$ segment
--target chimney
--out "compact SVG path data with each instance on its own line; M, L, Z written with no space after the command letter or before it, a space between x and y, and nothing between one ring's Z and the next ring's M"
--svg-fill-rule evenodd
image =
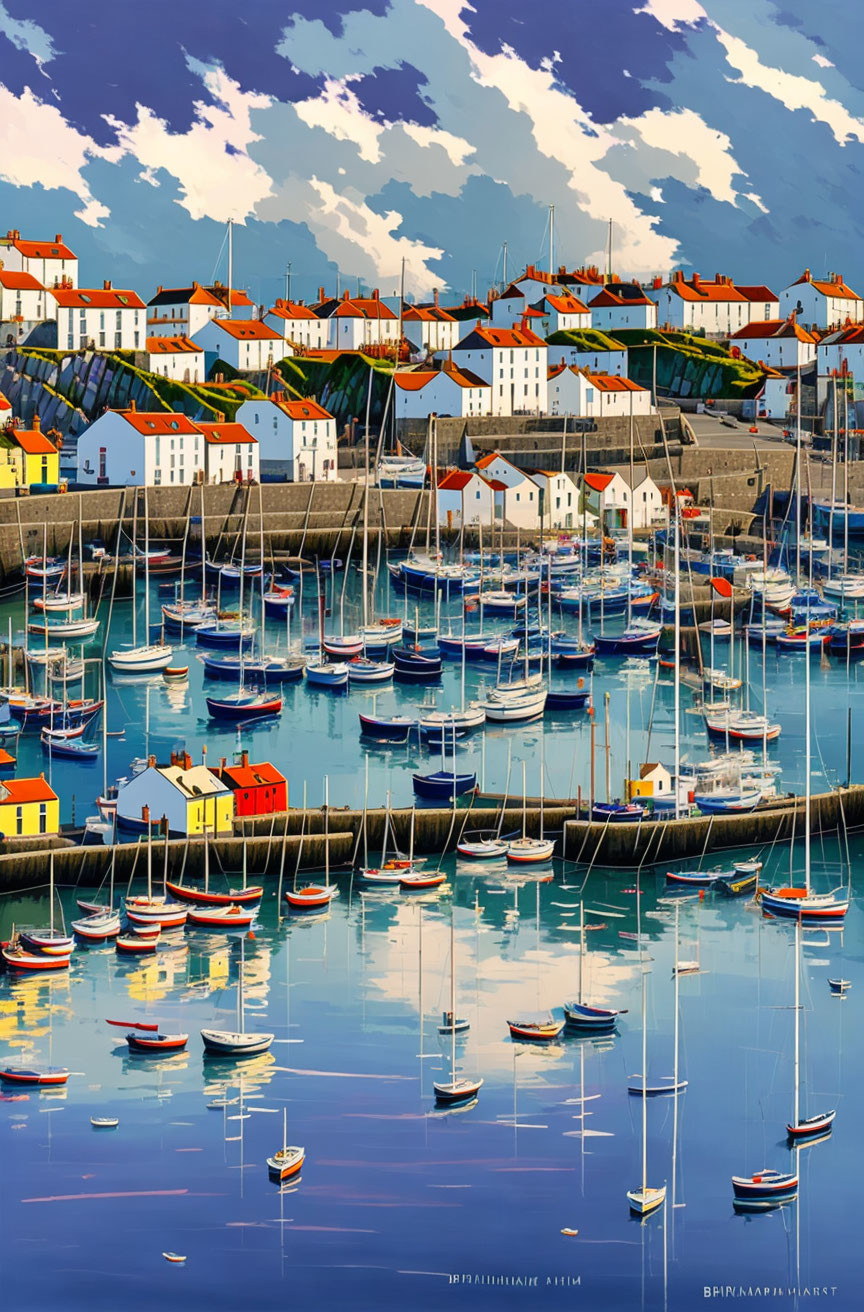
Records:
M377 288L372 291L372 299L376 301L380 299L379 291Z
M433 299L434 305L437 309L439 306L439 291L436 287L433 294Z
M38 413L33 416L32 425L33 431L40 432L41 423Z
M146 804L142 806L141 817L142 821L145 825L149 825L150 819L150 812L149 808Z
M319 302L323 302L325 298L325 290L323 286L319 286L318 291L318 298Z
M247 768L249 765L249 758L248 751L243 751L241 755L241 763L242 767Z
M62 244L62 233L57 233L54 240L56 244Z
M676 284L679 284L683 282L683 271L679 269L675 271L672 281Z
M134 413L136 410L136 402L133 397L130 401L129 409Z
M156 756L151 754L148 758L148 767L154 767L156 764Z
M658 290L662 288L662 278L656 275L652 281L652 290Z
M103 280L103 290L107 291L112 289L112 284L110 280Z
M225 769L227 762L227 758L223 757L220 760L220 771Z
M349 291L347 287L343 292L342 297L343 302L347 302L349 299Z
M182 756L183 768L188 771L192 768L192 758L188 752L184 751Z
M693 272L691 278L691 282L695 290L700 288L700 276L698 272Z
M811 282L811 277L810 268L805 268L803 276L803 281L807 282Z

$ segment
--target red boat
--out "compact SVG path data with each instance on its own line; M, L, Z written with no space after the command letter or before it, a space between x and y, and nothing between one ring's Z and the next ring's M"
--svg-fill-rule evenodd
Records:
M155 1054L180 1051L186 1047L188 1040L188 1034L178 1034L166 1035L159 1033L147 1033L139 1031L128 1032L125 1038L131 1052Z
M177 927L185 924L188 912L186 907L158 899L150 899L146 897L127 898L125 902L125 913L130 924L134 926L158 925L164 928Z
M438 886L446 881L446 875L437 871L424 872L420 870L400 877L400 887L406 890L421 890Z
M175 883L169 880L166 884L167 891L178 900L203 906L210 906L214 907L236 905L247 906L260 903L264 891L262 886L250 886L245 889L232 889L223 893L208 891L180 883Z
M299 910L325 906L338 894L338 886L329 884L327 885L312 885L296 890L287 890L284 895L286 900L292 908Z
M52 955L28 952L20 947L7 944L0 949L0 954L8 969L24 971L43 971L70 968L70 955Z
M148 937L137 935L119 935L115 942L117 952L123 954L133 954L154 953L157 947L158 937Z
M190 909L187 924L204 928L248 928L252 923L256 914L256 909L247 909L235 904L230 904L226 906L206 907Z
M70 1072L67 1068L59 1067L27 1068L8 1067L0 1069L0 1078L5 1082L30 1085L49 1086L65 1085L68 1080Z

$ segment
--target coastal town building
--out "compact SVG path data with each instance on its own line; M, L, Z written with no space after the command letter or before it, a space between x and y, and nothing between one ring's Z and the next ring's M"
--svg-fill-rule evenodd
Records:
M58 448L48 435L42 431L39 415L33 417L31 428L26 429L10 425L0 435L3 446L12 453L10 462L14 467L14 486L31 490L39 488L56 488L60 481Z
M196 282L189 287L177 288L164 288L160 285L147 306L147 336L163 336L168 338L185 337L190 338L211 319L218 316L224 316L226 312L221 300Z
M462 338L452 353L453 359L461 370L471 372L491 385L491 415L496 416L546 412L547 399L546 378L548 348L544 340L528 328L514 326L508 329L484 325L479 320L471 332Z
M273 814L286 811L288 804L288 789L286 777L269 762L250 764L248 752L242 751L239 761L227 765L225 757L218 766L209 768L215 777L232 791L234 799L234 814L238 818Z
M540 491L539 512L541 527L546 530L569 530L577 526L578 514L579 490L568 473L543 470L534 470L527 473L530 480L536 484Z
M260 320L217 317L210 320L196 332L195 341L205 352L205 365L209 374L214 363L219 359L239 372L260 372L268 369L285 355L284 339L277 331Z
M236 409L235 420L257 439L261 478L263 482L274 481L304 482L309 481L334 481L337 477L337 444L335 419L326 409L311 399L292 400L283 392L275 392L267 399L262 398L246 400Z
M590 309L577 297L566 290L556 292L548 292L537 300L530 308L529 326L544 337L560 332L574 330L582 330L592 327L592 315Z
M155 336L147 338L145 346L147 357L147 367L150 372L180 382L196 384L205 380L205 354L202 348L185 336Z
M44 287L51 288L59 286L76 287L78 282L78 259L64 241L61 234L56 234L53 240L35 240L22 238L19 230L9 229L4 237L0 237L0 260L3 268L9 271L28 273Z
M831 273L824 279L813 278L809 269L805 269L802 275L780 293L780 312L784 317L794 313L799 323L808 327L824 331L842 326L848 319L854 322L864 319L864 300L846 284L841 273Z
M835 370L840 374L852 375L855 379L864 382L864 323L851 323L822 337L817 348L818 372L819 376L832 374Z
M717 337L730 335L751 321L750 303L729 277L718 273L713 280L704 279L696 272L687 280L679 269L668 284L662 285L660 279L655 279L651 291L657 302L657 323L683 331Z
M440 369L395 370L394 375L394 406L397 419L424 419L430 414L459 417L484 416L491 413L491 385L469 370L462 369L448 360L444 360Z
M493 526L495 510L494 492L488 481L474 471L452 470L439 479L437 493L438 517L440 524L450 529L481 524Z
M540 488L520 469L498 452L492 452L476 461L476 471L492 488L496 516L507 520L516 527L535 528L539 527Z
M11 335L14 341L27 336L34 327L45 319L53 317L56 312L56 304L53 297L30 272L10 270L0 266L0 324L4 325L4 339Z
M172 754L170 765L158 765L152 755L146 768L120 785L117 797L117 826L127 831L146 832L151 824L155 830L164 817L171 835L182 837L206 834L213 836L232 833L234 817L234 792L203 764L194 765L188 753Z
M0 839L46 835L55 835L59 833L59 797L41 773L36 777L7 779L0 782Z
M78 435L77 443L77 484L84 486L102 486L189 485L201 482L205 476L204 438L199 426L183 414L171 412L148 412L131 409L106 411Z
M757 285L736 284L738 291L743 295L749 306L750 323L781 318L779 298L770 288L763 284Z
M240 422L205 423L198 420L197 425L204 437L204 457L205 479L208 484L236 482L260 482L258 442Z
M457 344L462 331L460 322L449 312L439 305L437 290L433 304L404 305L403 310L403 336L427 355L450 350Z
M290 354L295 348L325 349L328 336L328 321L322 318L310 307L301 301L295 302L283 299L277 299L274 305L264 316L264 323L278 333L288 348L283 354Z
M630 488L627 472L601 473L587 473L581 481L580 515L584 507L599 519L605 532L627 529L629 525L634 529L647 528L666 519L662 493L652 478L637 468L634 472L634 488Z
M653 329L657 327L657 303L649 298L638 284L613 280L605 285L589 303L591 327L603 331L614 331L622 329Z
M146 307L137 293L131 290L114 288L107 279L101 288L80 288L60 285L51 290L57 307L57 347L61 350L93 349L101 351L136 350L143 349L146 338Z
M818 337L798 324L794 314L785 320L755 321L734 333L729 340L730 347L737 348L751 360L760 361L772 368L804 367L816 360Z
M572 415L579 418L603 419L614 418L628 418L632 415L649 415L652 411L651 392L624 376L593 372L574 366L559 365L549 370L548 388L549 412L554 415Z
M568 365L594 372L626 377L628 370L628 350L624 344L609 336L592 331L582 335L576 344L556 344L549 347L549 368L546 375L550 381L554 370L559 370ZM551 380L548 385L548 406L552 406Z
M399 331L398 317L380 296L376 288L370 297L352 297L346 289L340 298L326 298L323 286L319 290L319 302L311 308L325 322L327 333L324 348L330 350L360 350L365 347L380 346L398 341Z

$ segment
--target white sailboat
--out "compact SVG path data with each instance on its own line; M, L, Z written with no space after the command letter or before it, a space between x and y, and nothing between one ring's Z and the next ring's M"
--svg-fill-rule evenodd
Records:
M641 1216L649 1215L665 1203L666 1196L666 1185L655 1187L648 1185L647 1157L647 1118L648 1096L647 1073L647 972L643 954L641 931L641 895L637 893L637 937L641 975L642 1070L642 1177L640 1186L627 1192L627 1196L631 1212Z
M226 1058L240 1058L259 1054L268 1051L272 1044L275 1036L271 1033L245 1031L244 981L245 961L245 940L241 940L241 955L239 967L237 994L237 1026L235 1032L205 1028L200 1031L205 1050L205 1055Z
M149 522L146 487L144 493L145 540L144 561L144 610L145 642L139 646L137 639L137 601L135 593L137 551L133 551L132 582L132 647L113 650L107 657L110 666L119 672L132 673L158 672L170 665L173 657L173 649L163 642L150 643L149 550Z
M446 1081L437 1081L433 1083L436 1101L443 1104L455 1104L475 1097L484 1082L482 1077L458 1077L456 1066L456 1042L457 1032L463 1032L468 1028L466 1022L460 1022L456 1014L455 989L455 948L454 905L451 898L450 933L450 995L449 1024L446 1028L451 1038L450 1069L450 1079Z

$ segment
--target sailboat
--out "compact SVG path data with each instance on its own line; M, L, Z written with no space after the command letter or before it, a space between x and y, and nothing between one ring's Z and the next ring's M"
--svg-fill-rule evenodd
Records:
M832 1109L826 1112L802 1118L800 1114L800 1025L801 1009L800 988L801 964L801 922L799 918L795 927L795 996L794 1081L794 1103L792 1120L785 1125L790 1140L797 1143L830 1130L836 1116L836 1110Z
M583 1000L583 966L586 948L585 935L585 915L584 902L580 902L580 940L578 986L578 995L576 1001L565 1002L564 1009L566 1023L570 1026L588 1031L606 1033L614 1027L621 1012L615 1009L603 1008L587 1004Z
M163 642L155 643L150 642L149 549L149 521L146 486L144 492L145 543L144 558L144 611L145 643L139 646L137 639L137 617L136 572L137 549L133 551L132 566L132 646L128 649L118 649L110 653L107 659L112 668L118 672L139 673L161 671L172 663L173 649Z
M381 858L379 867L369 867L368 862L367 812L368 808L368 756L365 761L365 775L363 829L364 859L359 872L361 877L366 883L389 886L397 885L405 872L412 867L412 862L397 857L387 860L387 844L391 820L390 801L390 792L386 794L386 799Z
M302 1168L305 1160L305 1148L301 1146L289 1145L287 1138L287 1105L283 1110L283 1147L266 1160L270 1177L282 1181L297 1175Z
M237 1027L235 1032L212 1029L202 1029L201 1033L206 1055L215 1057L232 1058L240 1058L259 1054L268 1051L272 1044L275 1036L269 1033L245 1031L244 982L245 960L245 939L241 939L241 954L239 966L237 994Z
M55 928L54 917L55 888L54 881L54 854L52 849L49 861L49 885L50 923L48 927L40 928L30 928L19 930L18 937L20 943L27 951L65 958L67 965L74 947L74 936L66 934L65 927Z
M263 886L247 885L246 873L247 869L247 850L244 840L243 849L243 879L241 888L230 888L225 892L212 891L209 887L209 845L208 834L205 827L204 840L204 888L176 882L166 879L166 890L178 900L202 907L218 908L233 907L257 907L263 896L264 891Z
M161 928L178 927L186 923L188 912L186 905L168 900L167 893L154 896L152 888L152 820L148 819L147 838L147 895L126 896L124 904L126 917L132 927L157 925Z
M298 889L295 882L294 888L285 892L285 899L293 910L300 911L308 909L317 909L328 905L338 894L338 885L330 883L329 818L329 776L324 777L324 844L325 878L323 885L313 883Z
M642 1173L641 1186L626 1192L631 1212L641 1216L648 1215L664 1204L666 1197L666 1185L655 1187L648 1185L647 1158L647 1118L648 1096L647 1071L647 972L643 956L641 929L641 894L637 892L637 937L639 948L641 983L642 1070Z
M532 838L527 835L527 803L526 780L526 762L522 761L523 794L522 836L508 844L506 852L508 862L521 865L546 863L551 859L554 851L554 839L550 840L543 837L543 771L541 750L540 815L540 837Z
M450 991L449 1032L451 1037L450 1076L449 1081L435 1081L433 1085L436 1101L445 1104L454 1104L475 1097L484 1081L482 1077L457 1077L456 1060L456 1042L457 1030L464 1031L468 1025L459 1021L456 1013L455 990L455 949L454 904L451 898L450 919ZM448 1018L445 1013L445 1024Z
M400 887L403 891L422 891L442 885L446 880L446 875L441 871L440 866L434 869L417 869L414 865L414 850L415 808L412 807L410 832L409 855L409 866L401 872L399 881Z

